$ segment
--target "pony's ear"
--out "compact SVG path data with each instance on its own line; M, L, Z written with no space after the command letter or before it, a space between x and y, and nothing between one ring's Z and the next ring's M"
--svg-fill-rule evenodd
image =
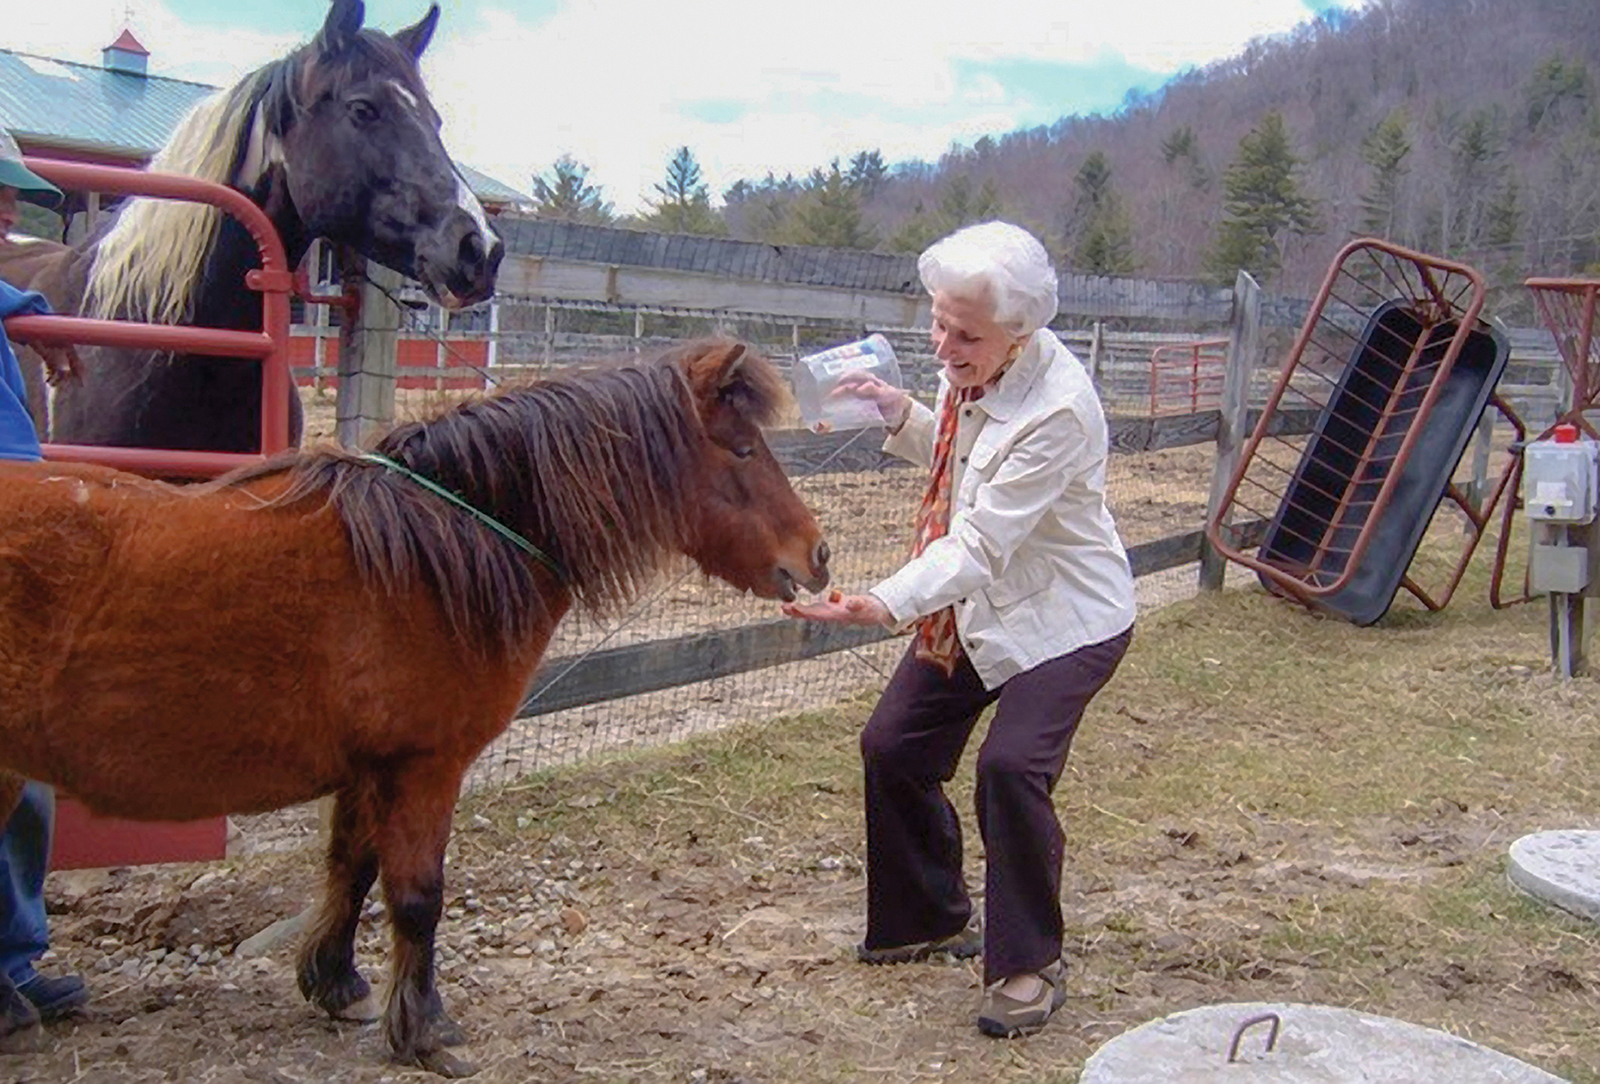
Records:
M741 342L734 344L720 361L716 384L719 389L727 388L740 381L743 376L742 369L747 356L747 345Z
M354 40L361 28L364 20L364 5L361 0L333 0L329 13L316 40L316 45L319 52L326 55L335 55L344 51Z
M432 4L426 14L414 25L395 32L392 36L395 41L415 58L419 60L430 41L436 27L440 12L438 4Z

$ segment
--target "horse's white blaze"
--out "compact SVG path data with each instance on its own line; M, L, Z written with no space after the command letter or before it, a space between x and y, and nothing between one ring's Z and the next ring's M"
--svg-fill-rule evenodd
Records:
M420 112L419 103L414 94L398 81L390 80L389 85L398 97L415 113Z
M482 206L458 172L457 177L457 205L471 217L482 240L485 251L492 247L495 239Z

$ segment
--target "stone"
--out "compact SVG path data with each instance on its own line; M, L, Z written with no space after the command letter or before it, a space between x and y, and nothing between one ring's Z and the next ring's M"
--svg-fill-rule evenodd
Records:
M1475 1084L1567 1084L1563 1080L1519 1060L1448 1033L1394 1019L1334 1007L1283 1003L1236 1003L1202 1007L1150 1021L1104 1044L1085 1064L1077 1084L1326 1084L1333 1081L1361 1081L1365 1084L1437 1084L1457 1081ZM1237 1054L1230 1063L1229 1054L1237 1036ZM1277 1021L1276 1042L1267 1046Z
M1584 918L1600 921L1600 831L1584 830L1553 830L1522 836L1511 845L1507 872L1512 883L1530 895Z

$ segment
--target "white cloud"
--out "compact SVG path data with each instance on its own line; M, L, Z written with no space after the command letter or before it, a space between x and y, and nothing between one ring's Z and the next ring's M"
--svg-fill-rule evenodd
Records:
M1140 68L1169 72L1232 54L1252 37L1288 29L1308 15L1300 0L1148 0L1141 4L1039 4L1037 0L926 3L918 7L867 0L810 0L802 5L705 0L674 4L651 0L571 0L543 22L521 17L507 0L448 0L424 67L432 94L446 122L445 141L458 158L523 190L563 152L592 168L591 177L621 209L634 209L660 178L675 147L691 146L714 193L741 177L805 172L830 160L877 147L889 161L937 157L952 145L1038 121L1021 113L1026 104L991 74L961 79L962 63L1036 62L1089 63L1115 55ZM297 38L185 24L158 0L139 0L133 28L153 54L152 71L210 82L227 82L311 36L318 27L308 24ZM121 28L126 0L57 0L31 6L7 29L11 48L93 63ZM737 123L715 124L692 118L709 102L743 110Z
M906 5L848 0L816 0L773 8L743 0L698 0L691 4L640 3L633 0L574 2L541 24L524 23L509 8L487 8L471 23L447 9L427 67L434 96L447 118L446 140L466 160L522 188L564 152L591 167L591 176L622 209L633 208L659 179L674 148L689 145L715 193L740 178L804 171L864 149L879 148L889 160L938 157L954 142L1007 131L1025 122L1015 96L990 75L959 81L958 62L1028 61L1089 63L1117 53L1134 66L1169 72L1229 55L1253 37L1288 29L1308 15L1299 0L1232 0L1204 5L1188 0L1147 0L1146 4L1043 5L1031 0ZM707 102L741 103L747 110L736 124L710 124L686 118L683 109ZM819 113L819 92L860 96L871 103L846 115Z
M131 6L124 0L49 0L28 5L19 15L8 16L6 48L86 63L100 64L102 48L114 41L123 28L130 25L135 35L151 53L151 70L157 74L222 85L290 50L299 39L218 25L197 25L178 18L161 0L138 0L131 22L126 18ZM302 37L309 38L318 28L310 25Z

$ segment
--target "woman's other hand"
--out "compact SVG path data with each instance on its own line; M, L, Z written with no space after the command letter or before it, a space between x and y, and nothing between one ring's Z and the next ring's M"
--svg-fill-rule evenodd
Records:
M905 422L910 409L911 399L908 393L868 373L858 370L844 373L828 394L830 398L848 397L872 402L876 406L886 425L896 432Z
M893 627L893 617L882 602L872 595L845 595L837 591L830 591L826 598L806 603L784 603L782 609L787 616L817 621L850 625Z

